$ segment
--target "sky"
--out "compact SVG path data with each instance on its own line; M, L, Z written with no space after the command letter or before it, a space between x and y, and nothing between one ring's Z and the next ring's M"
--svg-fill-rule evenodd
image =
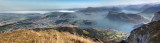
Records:
M80 8L91 7L106 6L121 5L125 5L136 4L151 3L155 3L160 2L160 0L0 0L0 11L3 10L26 10L41 9L59 9L74 8Z

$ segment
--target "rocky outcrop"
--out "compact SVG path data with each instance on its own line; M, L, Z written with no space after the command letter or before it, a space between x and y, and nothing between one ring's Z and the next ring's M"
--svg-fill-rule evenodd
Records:
M150 21L141 16L136 14L132 14L120 13L110 11L106 17L108 19L114 21L118 21L125 22L133 24L137 24L149 22Z
M155 13L153 19L152 17L152 21L156 21L160 20L160 11Z
M155 21L148 24L145 24L140 27L133 30L127 40L128 43L160 43L159 39L160 41L160 36L159 38L160 34L160 21Z

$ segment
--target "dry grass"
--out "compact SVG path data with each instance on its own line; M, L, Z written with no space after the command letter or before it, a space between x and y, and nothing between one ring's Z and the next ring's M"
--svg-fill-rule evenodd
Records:
M36 32L32 30L20 30L15 32L9 33L4 33L0 34L0 43L96 43L90 39L81 37L76 35L73 35L67 32L59 32L56 30L48 30L44 31Z

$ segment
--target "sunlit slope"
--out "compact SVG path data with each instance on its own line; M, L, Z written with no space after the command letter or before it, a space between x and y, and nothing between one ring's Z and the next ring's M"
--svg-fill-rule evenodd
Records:
M11 33L4 33L0 34L0 43L94 43L92 40L85 38L75 35L73 35L67 32L59 32L56 30L49 30L41 31L37 32L32 30L18 30L20 31L16 31Z
M90 28L83 28L77 27L79 28L75 27L58 27L57 30L63 32L69 32L73 34L77 34L81 36L88 37L94 40L95 41L107 43L116 43L121 41L127 39L128 35L128 33L123 32L112 29L104 29ZM35 31L39 31L39 29L34 29Z

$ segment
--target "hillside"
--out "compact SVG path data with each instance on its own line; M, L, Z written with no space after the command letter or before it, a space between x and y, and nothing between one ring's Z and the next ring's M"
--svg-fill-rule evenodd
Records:
M30 37L27 39L31 39L29 38L33 39L34 37L37 38L40 38L44 39L43 38L47 38L47 39L45 39L43 40L47 40L49 39L47 37L55 37L55 35L54 34L61 33L62 37L61 35L60 37L64 38L63 35L65 35L65 37L71 37L69 36L68 35L68 34L70 35L73 34L71 35L76 35L74 34L79 35L76 37L80 36L83 36L85 38L89 38L94 41L96 42L111 43L115 43L119 42L123 40L126 40L128 36L128 33L123 32L112 29L103 29L91 28L87 28L73 27L59 27L55 28L36 28L32 30L33 29L29 30L22 30L11 33L2 33L0 34L0 38L3 38L1 39L0 40L1 40L5 41L5 40L10 40L10 37L12 40L12 37L19 38L20 37L24 39L27 37ZM35 40L29 40L31 41L24 41L26 42L35 41ZM42 34L42 36L40 37L37 36L40 34ZM38 41L42 41L40 40L42 39L38 40L40 39L36 39L37 42ZM69 40L70 41L68 38L67 41ZM68 32L70 32L68 33L65 33ZM53 38L49 38L50 39L51 39ZM52 34L50 34L51 32ZM69 33L71 33L72 34L70 34ZM52 32L53 31L55 32ZM57 32L58 31L60 32ZM30 35L32 36L29 36ZM14 38L13 39L14 41ZM9 41L6 41L7 42Z
M49 30L41 31L37 32L32 30L20 30L10 33L4 33L0 34L0 43L95 43L95 42L88 38L80 37L81 36L71 34L67 32L59 32L56 30Z
M112 29L101 29L91 28L87 28L73 27L58 27L55 29L61 32L68 32L72 34L75 34L89 38L90 38L95 41L99 42L110 43L114 43L119 42L123 40L126 40L128 36L128 33L122 32ZM38 31L52 29L54 28L37 28L32 30Z

